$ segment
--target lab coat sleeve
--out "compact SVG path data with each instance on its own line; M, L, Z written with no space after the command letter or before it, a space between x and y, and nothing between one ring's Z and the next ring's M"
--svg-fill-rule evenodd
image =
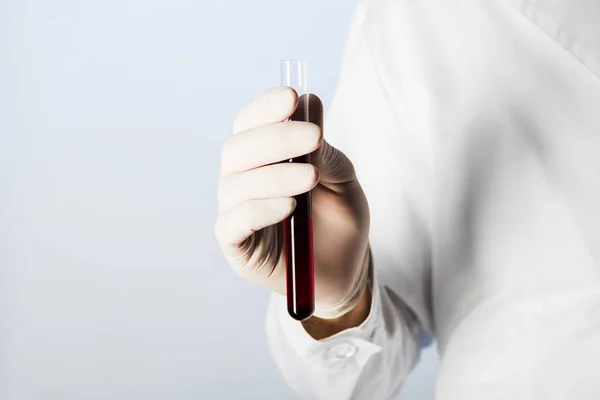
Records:
M266 327L269 347L273 357L288 384L305 399L388 399L399 391L406 377L417 362L421 348L430 343L431 331L430 294L430 249L429 236L431 211L431 145L426 136L414 132L420 132L415 115L402 116L406 111L401 107L406 98L414 95L413 105L418 103L417 94L406 84L400 98L388 81L398 82L397 76L388 76L382 67L389 67L385 54L391 51L401 52L411 44L396 38L393 49L382 48L377 38L377 16L371 24L368 6L359 1L344 54L338 87L326 119L325 137L332 145L345 153L353 163L370 205L371 221L370 238L371 260L374 273L371 308L368 318L359 326L319 341L313 339L298 322L287 316L285 296L272 293L267 313ZM407 64L404 69L410 78L411 66Z

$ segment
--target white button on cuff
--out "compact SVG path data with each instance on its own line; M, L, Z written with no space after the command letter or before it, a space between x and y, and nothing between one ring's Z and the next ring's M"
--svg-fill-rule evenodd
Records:
M350 342L334 342L324 349L318 357L320 360L320 366L327 369L334 369L345 368L352 359L358 352L358 347Z
M342 370L355 369L360 370L372 355L381 351L382 347L359 338L350 337L344 338L337 338L333 340L327 340L324 342L319 342L309 348L306 354L306 361L311 365L333 372Z
M342 359L349 358L355 355L357 351L357 347L350 343L342 343L332 347L327 350L326 355L328 358L337 359Z

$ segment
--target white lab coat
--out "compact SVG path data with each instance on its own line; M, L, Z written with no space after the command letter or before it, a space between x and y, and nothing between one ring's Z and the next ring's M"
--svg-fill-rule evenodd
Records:
M442 361L436 384L437 400L600 400L600 0L535 0L489 1L385 0L358 3L346 50L339 86L326 123L325 137L352 159L369 202L372 217L370 239L376 276L371 313L362 325L321 341L313 340L298 323L287 316L284 297L273 293L267 315L267 336L273 356L288 383L307 399L386 399L397 393L418 358L420 348L436 338Z

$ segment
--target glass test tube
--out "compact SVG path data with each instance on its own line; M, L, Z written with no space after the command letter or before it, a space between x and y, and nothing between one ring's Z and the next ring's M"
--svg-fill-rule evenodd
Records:
M314 311L314 271L312 233L311 198L311 191L295 196L296 206L292 214L283 221L284 245L286 264L286 289L288 313L295 319L300 321L308 319ZM307 66L305 61L299 60L282 60L281 65L281 84L295 89L298 94L298 105L290 120L303 121L309 121L309 96ZM305 163L311 163L311 157L310 153L302 156L290 159L286 162Z

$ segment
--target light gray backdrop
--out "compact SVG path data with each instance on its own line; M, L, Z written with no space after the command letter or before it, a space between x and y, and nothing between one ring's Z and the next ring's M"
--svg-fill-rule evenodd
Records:
M4 0L0 2L0 394L1 400L210 399L294 399L268 355L263 332L267 293L237 278L222 259L213 235L220 146L229 135L233 115L246 102L264 90L279 83L279 59L305 57L311 64L311 86L328 104L333 96L343 44L354 5L353 0L318 1L246 0L227 1L177 0ZM421 365L411 378L401 399L432 400L435 353L428 349Z

